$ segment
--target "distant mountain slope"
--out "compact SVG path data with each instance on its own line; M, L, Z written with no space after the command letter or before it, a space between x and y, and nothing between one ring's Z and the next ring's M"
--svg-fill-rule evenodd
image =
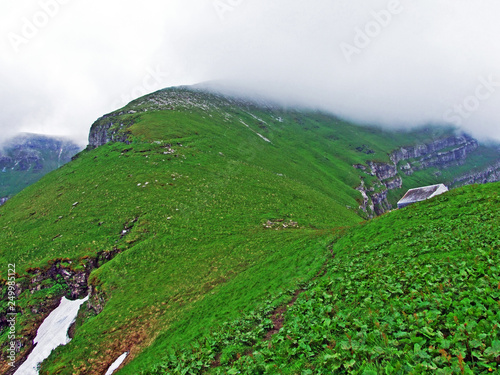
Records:
M70 161L72 157L82 149L71 141L67 139L35 134L24 133L19 135L4 142L0 149L0 201L9 197L17 193L27 186L37 181L45 174L61 166Z
M476 144L469 137L456 135L453 129L437 127L398 132L359 126L320 112L284 108L264 102L244 100L184 87L163 90L134 101L124 108L98 119L91 129L88 148L73 161L47 175L12 198L7 206L0 208L0 259L5 264L17 264L16 297L18 303L21 358L29 351L37 327L63 294L73 298L91 295L78 319L71 344L56 350L42 366L41 374L103 374L112 362L126 351L130 353L120 374L136 374L155 365L177 345L186 344L218 328L222 323L236 319L267 304L278 305L316 276L331 254L330 244L348 227L355 225L374 213L364 201L360 186L372 195L388 189L383 176L369 170L374 163L390 165L394 151L411 145L447 143L446 149L468 143L466 157L456 164L447 164L442 176L453 178L476 168L490 167L498 158L497 150ZM418 169L415 161L412 176L401 176L407 185L424 183L435 175L432 168ZM4 352L8 344L5 315L0 313L0 344ZM3 287L1 311L6 309L6 291ZM7 365L0 363L0 372L8 371Z

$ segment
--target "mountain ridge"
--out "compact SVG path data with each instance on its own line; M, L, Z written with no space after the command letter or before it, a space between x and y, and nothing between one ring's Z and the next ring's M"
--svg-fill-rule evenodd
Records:
M419 141L401 145L391 150L387 150L388 159L384 156L387 161L371 160L369 155L373 153L369 145L364 144L356 148L359 152L367 155L363 163L352 165L357 169L377 177L378 181L373 186L362 179L363 183L355 188L362 193L363 201L360 207L370 217L381 214L393 208L396 202L395 196L404 194L403 189L409 189L417 186L404 183L405 177L420 171L431 169L434 178L426 177L426 184L445 183L451 187L463 186L468 183L494 182L500 180L500 148L481 144L469 135L464 133L457 133L456 129L444 127L445 132L436 138L431 136L424 143ZM286 109L280 104L266 102L264 98L254 99L247 99L229 96L218 91L210 91L210 86L201 86L183 86L164 89L138 99L123 108L102 117L93 124L90 131L88 149L92 149L113 141L128 143L129 136L133 133L133 125L142 113L162 111L191 111L195 110L223 112L231 108L241 108L250 112L254 109L276 112L276 119L283 120L280 114L295 110ZM467 164L470 156L477 159L477 154L486 150L490 158L485 162L472 161L473 165L463 171L442 177L443 171L452 167L459 167ZM302 114L324 112L296 108L296 112ZM332 123L340 121L337 117L323 113ZM424 133L433 127L421 127ZM225 112L226 120L232 115ZM266 139L263 135L255 131L257 135ZM259 118L253 118L262 124ZM392 131L386 131L388 136ZM369 197L366 202L364 196Z

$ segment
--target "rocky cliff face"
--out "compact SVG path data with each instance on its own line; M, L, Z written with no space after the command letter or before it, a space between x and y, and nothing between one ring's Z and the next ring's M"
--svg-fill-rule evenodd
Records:
M132 116L126 124L122 119L123 111L118 113L108 114L98 119L92 126L89 135L89 142L88 149L93 149L109 142L121 142L128 143L128 133L127 129L133 124L135 120ZM130 111L130 115L136 112Z
M480 184L500 181L500 160L492 165L486 168L479 171L465 174L458 177L453 180L452 185L454 187L456 187L473 184Z
M479 149L479 142L466 134L435 140L429 143L402 147L390 153L390 163L384 163L371 161L367 162L367 166L361 165L354 165L354 167L361 170L365 173L377 177L377 182L371 186L366 186L364 182L357 189L362 192L363 202L360 207L370 216L379 215L393 208L387 199L389 191L402 188L405 176L412 176L415 172L428 169L433 167L439 170L435 173L441 174L440 170L463 165L467 162L469 156ZM499 161L479 171L467 173L449 181L442 181L449 186L454 187L470 184L500 181L500 151L499 154Z
M436 166L440 168L447 168L451 166L462 165L467 158L468 155L478 149L479 143L474 139L466 135L461 136L449 137L441 140L437 140L429 144L419 145L414 147L402 148L391 153L391 160L395 166L404 161L412 160L405 164L401 168L405 175L411 175L416 171L430 168Z
M395 165L404 160L420 158L427 159L437 156L441 150L452 147L456 148L458 150L468 149L467 150L477 149L479 143L474 139L467 135L462 135L460 136L448 137L436 140L427 144L423 144L407 147L402 147L391 154L391 160Z

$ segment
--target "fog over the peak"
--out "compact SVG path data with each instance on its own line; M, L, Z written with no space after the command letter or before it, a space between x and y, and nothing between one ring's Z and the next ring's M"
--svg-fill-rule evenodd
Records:
M450 123L483 139L500 140L500 49L496 38L500 35L500 23L495 19L500 10L500 3L494 0L421 0L417 2L406 0L317 0L310 2L299 0L176 0L170 1L150 0L121 2L110 0L106 2L65 0L27 0L22 4L7 1L0 5L0 52L0 100L3 107L0 116L1 137L19 131L67 135L85 144L90 125L98 117L122 106L135 97L169 86L217 80L228 81L234 90L261 94L292 105L296 104L326 110L354 121L391 127L407 127L431 123Z

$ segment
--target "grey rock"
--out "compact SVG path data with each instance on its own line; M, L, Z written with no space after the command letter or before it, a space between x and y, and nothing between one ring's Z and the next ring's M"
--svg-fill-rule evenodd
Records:
M371 211L378 215L392 209L387 199L388 191L402 188L404 176L409 176L418 171L435 167L441 170L451 167L465 164L470 154L476 151L479 147L478 141L467 135L460 135L435 140L429 143L402 147L390 153L390 163L384 163L371 161L367 162L369 168L365 168L361 165L354 165L353 167L378 178L378 182L371 187L367 187L363 184L357 188L362 194L363 202L359 207L371 217ZM467 173L454 179L450 185L455 187L470 184L500 181L500 154L499 161L492 165L482 170ZM441 176L441 171L434 172L434 176Z

